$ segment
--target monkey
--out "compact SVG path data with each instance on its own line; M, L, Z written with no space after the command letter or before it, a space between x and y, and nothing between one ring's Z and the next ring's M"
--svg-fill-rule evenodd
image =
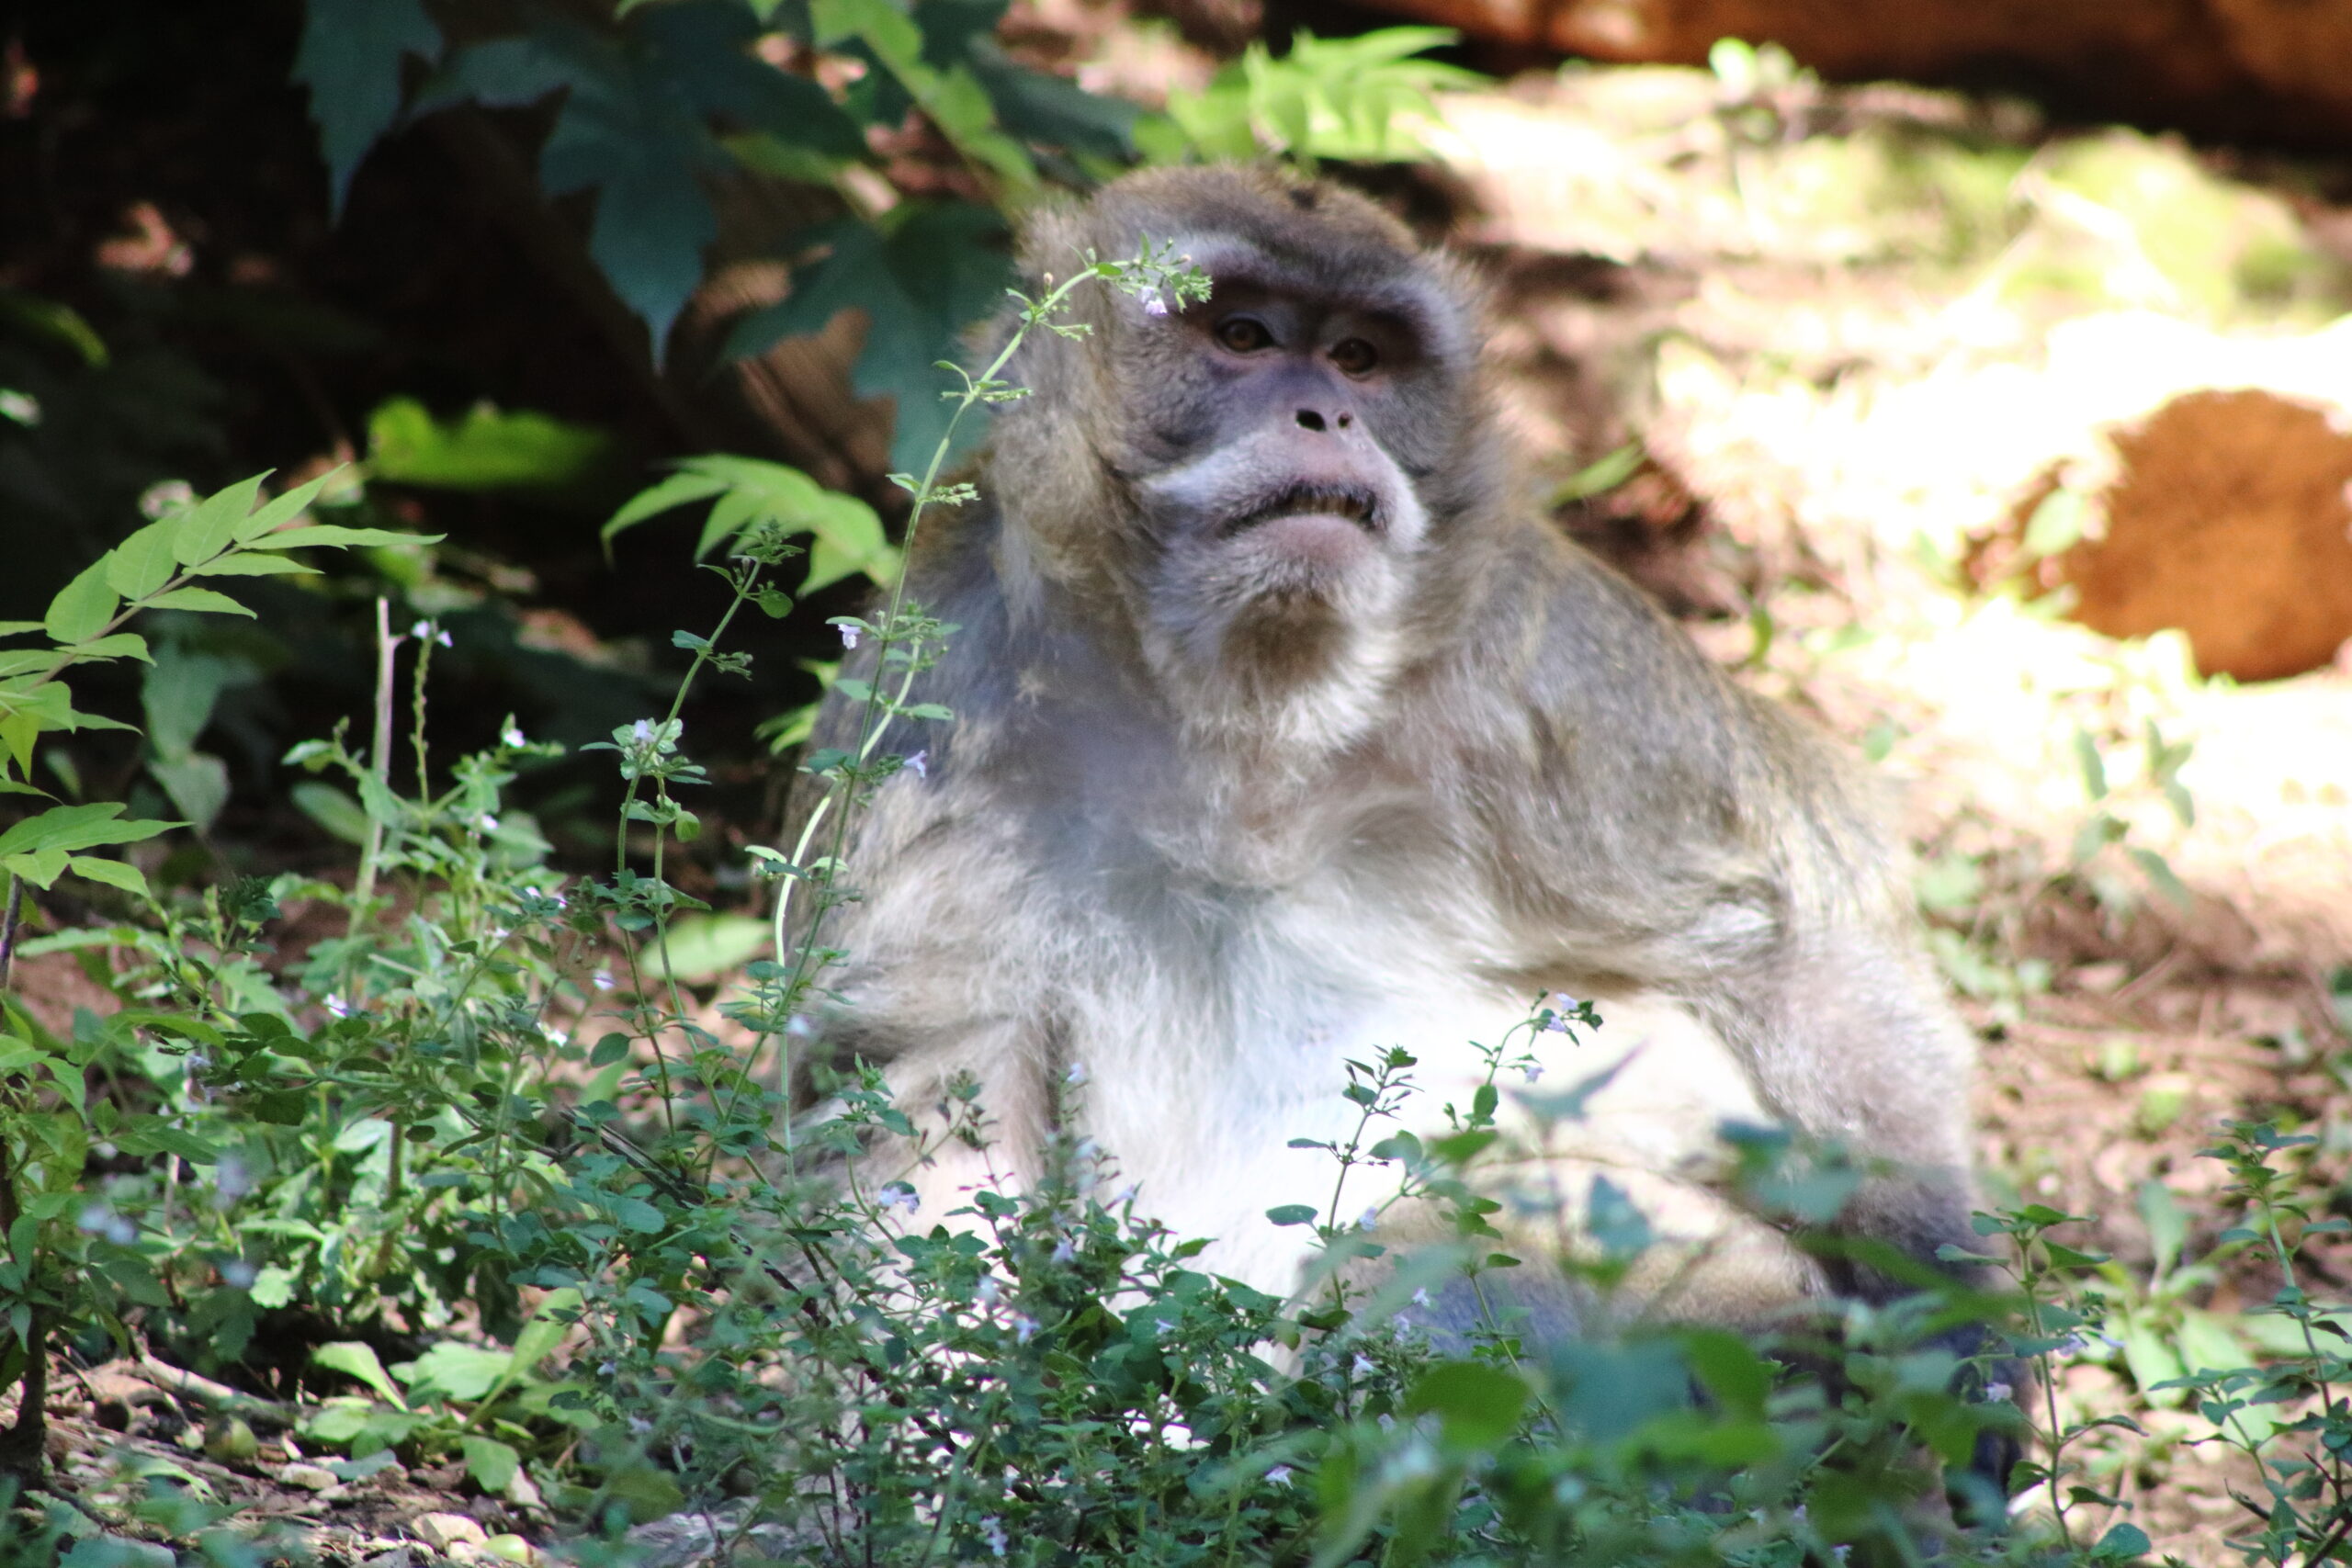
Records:
M828 1047L878 1064L911 1114L940 1104L967 1075L992 1122L986 1154L950 1145L910 1179L927 1213L954 1209L964 1188L1031 1163L1066 1119L1118 1157L1146 1209L1181 1235L1215 1237L1206 1266L1281 1294L1297 1283L1306 1233L1271 1223L1269 1205L1329 1190L1330 1169L1287 1143L1345 1129L1344 1064L1402 1045L1436 1098L1459 1092L1535 995L1594 999L1604 1022L1589 1046L1539 1033L1548 1069L1611 1077L1555 1169L1606 1171L1640 1202L1683 1203L1685 1252L1657 1287L1663 1313L1740 1325L1834 1292L1887 1298L1903 1287L1878 1270L1799 1251L1725 1213L1690 1175L1725 1118L1786 1125L1844 1145L1869 1171L1836 1224L1936 1269L1939 1247L1974 1248L1967 1112L1973 1047L1922 949L1886 805L1858 766L1788 711L1736 685L1629 582L1570 541L1525 498L1482 370L1481 291L1467 266L1342 188L1263 169L1205 167L1136 172L1028 223L1017 263L1031 286L1166 241L1210 278L1207 300L1177 306L1102 288L1072 293L1072 332L1026 335L1007 372L1029 395L1002 408L977 465L979 498L911 547L905 591L955 632L920 694L953 722L903 721L889 748L926 760L880 784L846 848L854 897L829 914L823 942L842 953ZM820 715L819 744L854 731L856 705L836 694Z

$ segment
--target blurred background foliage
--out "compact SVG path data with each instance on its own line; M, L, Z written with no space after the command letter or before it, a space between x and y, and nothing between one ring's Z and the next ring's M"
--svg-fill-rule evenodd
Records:
M1306 160L1411 158L1427 90L1467 75L1417 57L1453 35L1428 28L1246 53L1150 109L1075 83L1063 34L1006 24L1007 0L697 0L523 7L484 0L289 0L266 5L107 3L26 8L6 25L6 103L0 107L0 519L10 547L0 618L34 616L58 585L177 499L266 466L286 484L353 462L331 498L363 521L444 535L442 545L356 551L322 580L253 584L258 622L226 627L163 616L153 672L100 674L89 696L102 710L153 718L149 743L104 736L60 755L52 784L68 796L135 797L211 828L211 853L278 863L325 850L329 836L286 810L285 746L366 704L374 597L390 595L396 622L433 616L454 643L436 670L437 730L454 751L479 744L511 710L532 734L575 746L642 712L673 659L669 628L704 620L723 592L694 569L683 512L608 540L598 526L673 458L719 450L792 463L897 520L903 498L886 480L943 431L942 371L1009 282L1010 214L1138 163L1286 152ZM753 730L815 695L827 615L856 604L865 580L840 569L750 679L700 697L688 725L724 735L713 863L773 816L775 784ZM575 764L553 762L526 784L560 843L603 834Z

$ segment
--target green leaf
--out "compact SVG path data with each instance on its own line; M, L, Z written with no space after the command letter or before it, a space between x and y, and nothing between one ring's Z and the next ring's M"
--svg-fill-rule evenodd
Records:
M247 525L261 487L270 469L229 486L202 500L181 516L183 531L175 550L185 549L199 559L217 553Z
M118 802L97 802L55 807L17 823L0 834L0 856L49 850L74 851L100 846L140 841L184 823L143 819L116 820L125 807Z
M346 471L347 465L338 465L308 482L280 495L249 513L233 520L231 538L239 543L254 543L304 513L329 482ZM277 548L273 541L264 547Z
M699 981L718 977L737 970L764 949L770 938L770 924L765 919L736 915L709 915L678 919L670 925L663 947L672 973L681 979Z
M307 87L330 174L332 215L340 217L354 171L378 138L392 125L401 109L402 58L412 53L430 61L441 52L442 37L419 0L308 0L306 22L292 71L292 79Z
M85 856L71 856L66 866L72 874L142 897L147 896L149 889L142 874L135 867L120 862Z
M354 1378L400 1410L406 1411L409 1406L379 1359L375 1350L364 1342L346 1341L323 1343L312 1348L311 1362Z
M1441 1363L1423 1374L1408 1393L1404 1407L1408 1414L1437 1413L1444 1443L1457 1450L1490 1449L1505 1441L1516 1428L1530 1390L1521 1377L1498 1367L1467 1360Z
M434 1392L448 1398L469 1401L479 1399L505 1378L512 1365L511 1353L447 1341L435 1344L401 1371L402 1381L421 1396Z
M306 574L318 576L320 569L265 551L249 550L221 557L205 564L191 569L190 574L196 576L217 575L251 576Z
M616 512L600 531L600 539L609 547L611 540L621 531L673 509L717 495L729 489L729 480L713 474L685 471L673 474L635 496Z
M2094 802L2102 800L2107 796L2109 787L2103 763L2097 743L2086 730L2078 728L2074 732L2073 742L2077 762L2087 795Z
M459 1444L469 1475L481 1491L493 1496L503 1495L513 1482L519 1467L519 1456L514 1448L491 1438L469 1435L460 1438Z
M797 272L793 290L783 301L749 315L731 331L724 351L730 357L756 356L785 337L818 333L842 310L861 310L870 323L853 377L853 389L860 398L890 396L898 402L891 460L895 468L920 472L946 432L952 409L938 394L956 384L937 365L961 358L964 331L996 310L1012 280L1002 217L992 209L970 204L907 202L891 210L879 227L848 220L823 225L801 236L801 249L825 247L825 256ZM983 434L978 409L957 426L959 449Z
M477 404L458 420L442 424L416 400L402 397L380 404L369 417L370 468L380 479L424 486L478 491L558 490L579 482L607 457L612 445L605 433L531 411L502 412L485 403Z
M270 549L428 545L439 542L444 536L416 534L373 528L356 528L326 525L313 525L285 530L268 536L262 543Z
M42 620L45 632L55 642L67 645L83 643L100 635L113 616L119 598L108 581L110 557L102 557L70 581L51 601Z
M86 661L126 657L147 660L150 657L145 638L135 633L119 632L71 645L71 651L78 660Z
M254 618L254 611L222 593L199 587L183 587L157 596L147 602L142 608L170 609L201 613L231 614Z
M139 600L161 588L175 573L174 540L189 514L182 513L152 523L130 535L106 556L107 585L125 599Z
M1277 1226L1294 1226L1312 1224L1317 1220L1319 1211L1312 1205L1293 1203L1279 1206L1266 1210L1266 1218Z
M297 808L334 837L350 844L365 844L368 834L369 820L366 812L348 793L315 779L295 783L288 792Z
M177 757L152 759L147 769L176 807L199 832L209 829L225 806L231 790L227 766L221 759L207 753L191 753Z
M2112 1561L2134 1559L2143 1556L2153 1549L2150 1538L2139 1528L2127 1522L2120 1522L2109 1528L2091 1550L2096 1558Z

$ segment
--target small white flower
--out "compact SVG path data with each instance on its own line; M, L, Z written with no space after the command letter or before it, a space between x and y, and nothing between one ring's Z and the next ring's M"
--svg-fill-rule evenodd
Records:
M910 1184L899 1182L890 1184L883 1189L877 1198L878 1205L886 1210L902 1209L909 1213L914 1213L920 1206L920 1198Z
M816 1032L814 1025L806 1015L796 1014L789 1018L786 1025L785 1032L787 1035L797 1039L806 1039L813 1037Z
M330 993L323 999L323 1007L330 1014L338 1019L349 1017L353 1010L338 994Z
M1011 1319L1015 1334L1016 1343L1025 1345L1034 1337L1038 1328L1036 1322L1023 1314L1014 1314Z
M634 743L643 745L651 743L655 730L651 720L642 718L634 722L631 728L631 737Z
M1168 1320L1160 1319L1155 1321L1154 1333L1155 1337L1164 1337L1173 1326Z
M1426 1288L1417 1288L1413 1293L1411 1299L1414 1303L1424 1308L1430 1306L1430 1299Z
M994 1275L982 1276L975 1292L976 1300L983 1306L992 1306L998 1303L1001 1298L1001 1285Z
M598 991L608 991L614 988L616 982L610 969L599 967L592 976L592 984Z
M608 1359L600 1363L597 1370L598 1375L608 1378L616 1375L617 1369L616 1362Z
M489 935L493 943L503 943L511 934L510 929L501 926L494 926L490 929Z
M920 779L927 779L927 748L905 758L903 767Z
M1351 1366L1351 1374L1360 1377L1368 1377L1374 1375L1376 1371L1374 1364L1361 1352L1353 1357Z
M242 1259L231 1259L221 1264L220 1272L225 1282L234 1288L249 1289L257 1278L258 1270L252 1264Z
M1139 1181L1128 1181L1114 1194L1113 1202L1114 1206L1123 1206L1132 1203L1139 1195Z
M1068 1069L1065 1076L1065 1082L1071 1087L1084 1086L1089 1080L1089 1073L1083 1062L1073 1062Z
M1375 1206L1367 1208L1358 1219L1356 1228L1363 1232L1371 1232L1376 1229L1379 1217L1379 1209Z
M1005 1531L1000 1520L993 1515L981 1520L981 1531L984 1540L993 1556L1002 1559L1007 1553L1008 1542Z
M525 734L517 726L510 725L501 732L501 743L510 749L521 749L527 743Z
M1531 1084L1537 1082L1543 1076L1544 1069L1541 1064L1530 1062L1523 1069L1524 1081Z
M443 647L447 648L454 646L453 638L450 633L445 629L435 630L434 640Z
M435 629L431 622L425 619L420 619L413 623L409 632L411 637L420 639L429 639L433 635Z
M626 1423L632 1435L642 1436L653 1430L653 1424L650 1419L640 1416L631 1415L626 1417Z
M860 627L854 625L842 625L839 628L842 644L845 649L854 649L857 647L860 636Z
M1170 307L1159 287L1147 285L1137 289L1136 297L1145 313L1156 317L1167 316Z
M2010 1401L2014 1396L2014 1387L2007 1382L1993 1382L1986 1384L1984 1393L1988 1401L1998 1403Z
M1287 1485L1291 1483L1292 1471L1290 1466L1278 1464L1266 1472L1264 1479L1270 1483L1280 1485Z

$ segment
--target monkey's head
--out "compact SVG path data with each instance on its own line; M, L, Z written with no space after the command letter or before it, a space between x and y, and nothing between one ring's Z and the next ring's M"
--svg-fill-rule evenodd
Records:
M1422 251L1401 226L1361 197L1263 170L1196 169L1146 172L1113 184L1084 207L1042 218L1027 232L1023 262L1035 288L1097 256L1132 256L1146 242L1170 245L1210 276L1210 299L1181 308L1102 288L1083 290L1075 313L1091 330L1082 338L1035 333L1011 372L1035 393L1001 420L989 479L1005 517L1008 577L1059 586L1084 613L1115 625L1178 705L1304 743L1337 741L1361 725L1411 641L1408 614L1456 519L1486 501L1497 465L1475 448L1492 439L1476 384L1479 329L1471 288L1451 259Z

